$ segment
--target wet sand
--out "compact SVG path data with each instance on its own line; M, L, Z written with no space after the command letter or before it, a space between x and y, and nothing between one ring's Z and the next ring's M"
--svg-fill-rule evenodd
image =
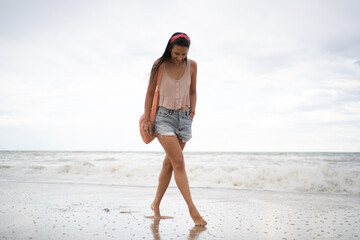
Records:
M0 182L0 239L227 239L360 239L360 196L319 194L299 193L284 193L265 191L253 191L221 189L192 188L193 198L200 212L208 223L207 227L195 227L189 215L185 204L177 188L169 188L164 197L161 207L165 219L157 220L151 218L152 214L150 207L156 189L152 187L134 187L85 184L65 184L6 182Z

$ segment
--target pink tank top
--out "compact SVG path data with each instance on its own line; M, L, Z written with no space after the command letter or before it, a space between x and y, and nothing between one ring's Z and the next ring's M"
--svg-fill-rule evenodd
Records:
M182 77L178 80L172 79L167 73L166 68L164 65L162 77L159 90L159 101L158 106L162 106L169 109L176 110L185 107L190 106L190 91L191 79L190 66L191 62L188 58L185 71Z

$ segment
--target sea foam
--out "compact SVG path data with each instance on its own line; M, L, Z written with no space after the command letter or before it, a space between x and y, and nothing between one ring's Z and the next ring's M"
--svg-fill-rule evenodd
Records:
M360 153L354 153L184 153L187 171L191 187L229 188L294 192L303 192L360 195ZM73 182L80 183L113 184L136 186L156 186L164 157L164 153L130 152L0 152L0 180L5 181ZM170 186L176 186L173 179Z

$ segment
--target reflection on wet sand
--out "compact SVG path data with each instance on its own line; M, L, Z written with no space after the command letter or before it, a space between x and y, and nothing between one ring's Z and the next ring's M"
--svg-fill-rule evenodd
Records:
M154 240L160 240L159 227L160 219L154 219L150 227L151 227L152 232Z
M150 226L154 239L155 240L160 240L161 238L160 234L159 233L159 229L160 221L166 219L171 219L174 217L166 217L164 216L160 218L149 217L145 217L153 219L153 221ZM187 239L189 240L193 240L197 239L197 238L201 232L205 231L207 228L203 226L194 226L191 230L190 228L189 234Z
M195 226L189 231L188 240L193 240L197 239L197 238L201 232L205 231L207 228L204 226Z

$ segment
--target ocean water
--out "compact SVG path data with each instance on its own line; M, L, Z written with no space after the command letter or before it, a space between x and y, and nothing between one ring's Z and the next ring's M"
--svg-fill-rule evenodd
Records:
M360 153L249 153L227 152L184 152L186 167L191 187L224 188L277 191L282 192L296 192L340 194L360 195ZM60 152L0 151L0 181L14 181L60 183L82 183L139 186L156 186L165 154L160 152ZM172 178L170 186L175 186L174 178Z

